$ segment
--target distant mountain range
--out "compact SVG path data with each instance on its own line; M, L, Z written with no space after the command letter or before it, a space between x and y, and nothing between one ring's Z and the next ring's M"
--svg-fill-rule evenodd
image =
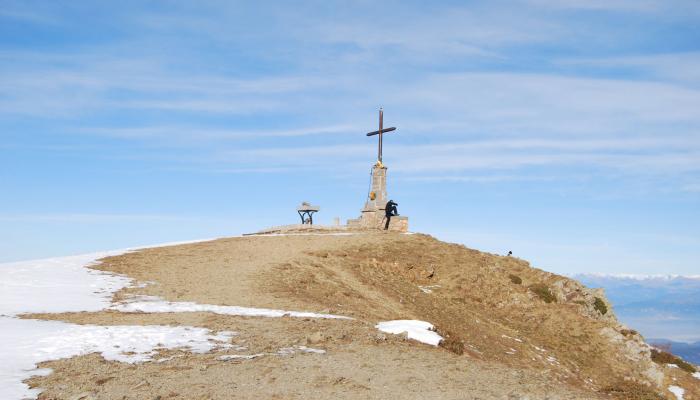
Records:
M638 331L650 342L670 345L672 352L691 362L700 364L700 276L658 275L615 275L593 274L579 274L570 276L580 281L589 287L604 288L608 299L612 302L614 310L621 322Z
M689 362L700 365L700 341L693 343L676 342L663 339L647 339L647 342L653 345L668 351L680 357Z

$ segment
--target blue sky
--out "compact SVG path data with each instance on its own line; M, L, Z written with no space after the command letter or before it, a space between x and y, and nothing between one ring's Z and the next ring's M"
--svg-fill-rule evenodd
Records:
M196 1L47 2L0 1L0 262L170 241L232 235L296 221L295 206L304 199L322 206L317 222L357 217L367 192L369 168L376 158L376 142L363 134L376 128L377 107L384 106L386 123L399 129L386 137L384 160L389 169L389 193L415 230L491 252L512 252L541 268L562 273L586 272L698 274L700 243L700 5L697 1L633 0L559 0L403 2L248 2Z

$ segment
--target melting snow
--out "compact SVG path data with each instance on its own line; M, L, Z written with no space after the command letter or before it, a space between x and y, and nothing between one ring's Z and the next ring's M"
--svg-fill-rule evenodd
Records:
M0 357L3 361L0 365L0 399L13 399L34 398L40 391L35 389L31 390L21 381L44 371L34 369L40 362L94 353L100 353L105 359L130 363L149 361L157 353L157 349L187 348L191 351L199 353L207 352L218 347L227 347L232 335L220 333L214 336L208 329L191 327L153 326L105 326L79 325L53 321L23 320L14 318L2 317L0 321Z
M442 287L440 285L436 285L420 286L419 284L418 288L424 293L429 294L433 292L433 289Z
M524 343L522 342L524 341L518 338L511 337L504 334L502 334L501 337L513 340L520 343Z
M233 306L224 306L205 304L200 304L192 302L169 302L153 296L136 296L126 302L116 305L110 308L118 311L125 312L164 313L205 312L210 312L218 314L242 316L281 317L286 316L304 318L347 319L353 319L349 317L327 314L321 314L309 312L290 311L270 309Z
M553 364L559 364L559 363L555 357L549 356L545 358L547 359L547 361Z
M259 354L245 355L224 355L217 357L217 360L223 361L227 361L239 359L252 359L260 357L266 355L263 353L257 353Z
M325 350L321 349L309 348L305 346L298 346L298 349L303 352L321 354L325 354L326 352Z
M668 390L673 393L676 397L677 400L684 400L684 396L685 390L682 388L678 386L673 385L668 387Z
M413 320L395 320L393 321L387 321L378 323L375 327L383 332L395 334L407 333L407 337L430 345L436 346L444 339L436 333L433 325L425 321Z
M692 374L692 376L698 379L700 379L700 372L696 372Z

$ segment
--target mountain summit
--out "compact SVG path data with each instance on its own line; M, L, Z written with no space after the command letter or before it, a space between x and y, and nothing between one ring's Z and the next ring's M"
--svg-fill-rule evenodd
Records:
M575 280L533 268L524 260L480 252L420 234L347 232L318 234L256 235L142 250L105 258L93 268L112 274L125 275L138 283L115 292L111 309L93 312L24 315L28 318L57 320L80 325L157 326L195 326L218 332L217 340L231 342L216 350L191 351L157 348L150 354L159 360L130 364L104 360L100 354L91 353L39 364L53 369L53 374L30 378L30 386L43 388L42 399L83 398L287 398L594 399L676 399L679 388L688 399L700 397L700 381L689 371L676 367L680 360L662 358L635 330L620 323L602 290L590 289Z

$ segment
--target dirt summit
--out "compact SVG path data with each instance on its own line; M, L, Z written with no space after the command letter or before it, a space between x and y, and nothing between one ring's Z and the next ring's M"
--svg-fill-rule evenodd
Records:
M147 284L125 289L115 294L115 303L140 295L157 296L167 301L294 310L343 315L353 319L281 318L247 317L200 312L174 313L101 312L28 315L24 317L59 320L81 324L112 325L187 325L237 333L233 340L234 348L246 350L243 355L230 350L198 354L176 350L161 351L160 362L129 364L106 361L96 354L42 363L54 373L29 379L30 386L43 388L40 399L385 399L676 399L668 385L684 387L686 399L700 399L700 381L684 368L669 368L636 331L619 323L603 291L588 288L574 280L538 269L518 258L485 253L418 234L367 232L342 235L323 234L246 236L184 245L147 249L105 259L94 268L124 275ZM379 321L410 319L431 322L443 339L438 348L397 335L382 333L374 327Z

